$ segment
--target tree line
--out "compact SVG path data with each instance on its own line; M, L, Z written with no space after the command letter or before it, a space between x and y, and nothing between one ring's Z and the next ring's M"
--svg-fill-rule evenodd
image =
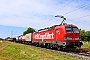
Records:
M83 41L90 41L90 29L89 31L81 30L80 31L80 36L81 34L80 40Z

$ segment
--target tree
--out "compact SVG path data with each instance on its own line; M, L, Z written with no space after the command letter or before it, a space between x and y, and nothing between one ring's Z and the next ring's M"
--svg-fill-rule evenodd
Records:
M24 30L23 35L30 33L32 33L36 31L32 28L30 27L25 31Z
M90 41L90 31L86 31L87 41Z
M5 40L2 38L0 38L0 40Z
M85 41L85 30L80 30L81 40L84 41Z
M7 38L4 39L6 40L10 38L11 37L7 37Z
M80 33L82 42L83 41L90 41L90 31L81 30Z

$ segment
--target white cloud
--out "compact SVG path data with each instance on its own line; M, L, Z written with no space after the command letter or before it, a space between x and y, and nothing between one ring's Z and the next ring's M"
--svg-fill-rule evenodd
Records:
M50 1L46 0L44 1L40 0L36 1L38 0L0 0L0 25L16 26L23 27L29 27L29 26L34 28L37 29L42 28L48 26L46 27L53 25L53 24L57 24L62 21L59 21L59 18L56 18L53 17L58 14L63 15L63 14L71 11L75 9L77 9L78 4L79 5L83 5L81 4L79 4L73 1L73 2L69 4L65 7L63 7L62 6L65 6L63 5L67 3L70 2L65 0L65 2L62 0L56 1L58 0L48 0ZM65 15L64 15L67 19L68 21L66 21L73 24L77 24L77 23L73 22L74 21L70 21L69 20L73 20L77 21L79 23L85 20L89 21L87 22L90 23L90 17L75 20L77 18L90 14L89 10L81 9L79 10L78 10L69 14ZM84 24L78 24L78 25L82 28L85 29L89 29L87 28L84 26L82 25ZM56 21L55 19L56 19L58 20ZM53 21L48 21L51 20ZM60 7L62 7L61 9Z

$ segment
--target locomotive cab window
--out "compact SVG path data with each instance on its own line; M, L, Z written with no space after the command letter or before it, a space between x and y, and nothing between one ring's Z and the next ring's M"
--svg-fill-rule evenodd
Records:
M79 29L78 28L70 27L66 27L66 32L69 33L79 33Z
M60 33L58 32L60 31L56 30L56 34Z
M66 27L66 31L67 33L71 33L72 31L73 30L69 27Z
M79 29L77 28L73 28L74 33L79 33Z

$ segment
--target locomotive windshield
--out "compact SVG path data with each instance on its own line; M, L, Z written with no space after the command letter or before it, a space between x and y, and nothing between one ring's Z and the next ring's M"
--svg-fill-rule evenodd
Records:
M79 29L77 28L73 28L74 33L79 33Z
M69 33L79 33L79 32L78 28L70 27L66 27L66 32Z

